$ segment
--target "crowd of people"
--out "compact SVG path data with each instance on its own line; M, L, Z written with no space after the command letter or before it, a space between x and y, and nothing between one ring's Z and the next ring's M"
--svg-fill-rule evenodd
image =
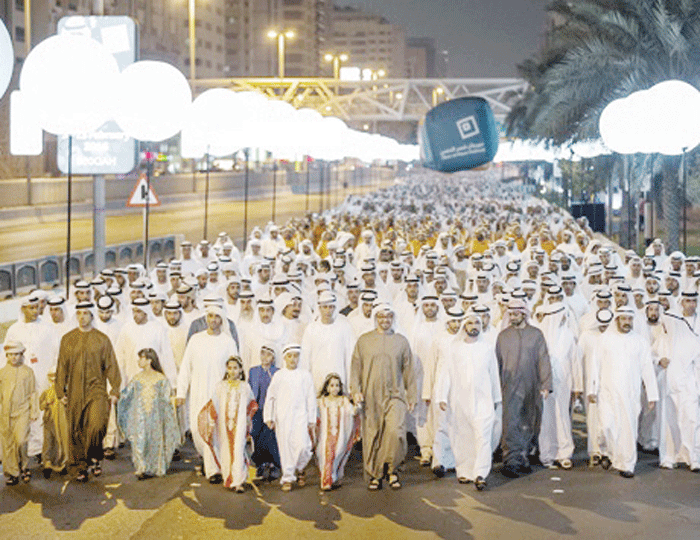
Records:
M364 477L369 489L401 488L400 468L407 457L409 434L416 438L420 463L440 478L453 469L457 480L484 490L494 461L502 461L501 473L511 478L529 473L534 463L561 469L573 468L572 410L586 414L588 467L612 468L625 478L633 477L639 451L658 453L660 468L683 466L700 473L700 318L697 313L700 259L675 252L668 255L658 239L642 255L620 249L556 206L480 181L416 174L409 180L364 197L353 196L337 209L255 229L241 251L225 232L215 242L181 243L178 259L159 262L149 273L142 265L105 269L90 281L75 281L69 299L40 289L22 298L19 319L8 330L4 345L6 364L0 371L0 446L7 485L31 481L31 458L35 456L46 479L75 465L78 482L103 474L101 464L127 441L138 479L164 475L189 437L202 460L201 473L213 482L241 493L252 475L261 481L279 480L284 491L306 484L306 470L315 454L322 490L339 486L352 448L361 440Z

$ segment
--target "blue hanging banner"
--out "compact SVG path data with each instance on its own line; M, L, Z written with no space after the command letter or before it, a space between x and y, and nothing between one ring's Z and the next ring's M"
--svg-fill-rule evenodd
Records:
M441 172L452 172L471 169L492 161L497 152L499 139L494 116L490 106L485 99L478 97L466 97L448 101L435 107L428 112L419 132L422 166Z

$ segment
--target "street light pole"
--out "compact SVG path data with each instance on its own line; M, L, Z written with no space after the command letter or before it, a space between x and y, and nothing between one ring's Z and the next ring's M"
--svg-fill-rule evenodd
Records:
M273 191L271 219L274 224L276 215L276 191L277 183L277 161L275 158L273 161Z
M24 36L25 52L25 57L28 56L31 50L31 0L24 0L24 18L25 32Z
M349 57L346 53L338 54L328 53L323 58L328 62L332 62L333 71L333 75L336 80L340 80L340 72L341 64L348 61Z
M286 40L295 38L295 32L292 30L281 31L271 30L267 34L270 39L277 39L278 59L278 75L280 79L285 79L285 58Z
M249 157L250 149L245 147L244 152L245 159L244 182L244 225L243 246L244 251L247 247L248 235L248 199L249 177Z
M196 70L195 45L196 47L195 24L195 0L188 0L189 26L189 44L190 66L190 79L195 81Z

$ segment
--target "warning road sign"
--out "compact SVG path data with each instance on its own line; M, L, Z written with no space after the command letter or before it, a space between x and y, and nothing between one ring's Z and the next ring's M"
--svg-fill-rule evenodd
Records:
M145 207L148 199L148 205L152 207L160 205L160 202L153 188L153 185L148 186L147 181L146 174L142 173L139 180L134 187L126 204L127 207Z

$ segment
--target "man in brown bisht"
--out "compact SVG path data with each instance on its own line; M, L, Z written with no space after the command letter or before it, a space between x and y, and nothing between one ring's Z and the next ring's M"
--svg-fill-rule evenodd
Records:
M381 304L375 308L375 330L361 335L357 342L352 358L350 381L350 391L356 404L364 404L362 435L365 478L369 481L369 490L380 490L382 480L387 474L390 487L397 489L401 487L397 471L407 454L406 421L407 412L412 412L417 400L417 388L410 347L407 339L393 330L395 311L387 304Z
M77 328L64 335L60 345L56 374L56 395L66 406L71 442L71 455L78 463L79 469L77 480L83 482L88 481L88 467L96 477L102 474L100 463L103 457L103 440L106 432L110 409L110 401L116 402L121 384L121 377L112 345L108 337L93 327L94 316L92 303L79 303L76 307ZM111 396L107 392L107 380L110 384Z
M530 325L527 320L528 313L525 301L518 299L511 299L508 305L508 326L497 336L496 349L502 391L503 413L503 422L501 444L504 464L502 472L506 477L514 478L531 471L529 457L537 455L537 446L542 410L542 402L552 391L552 377L551 366L544 336L540 330Z

